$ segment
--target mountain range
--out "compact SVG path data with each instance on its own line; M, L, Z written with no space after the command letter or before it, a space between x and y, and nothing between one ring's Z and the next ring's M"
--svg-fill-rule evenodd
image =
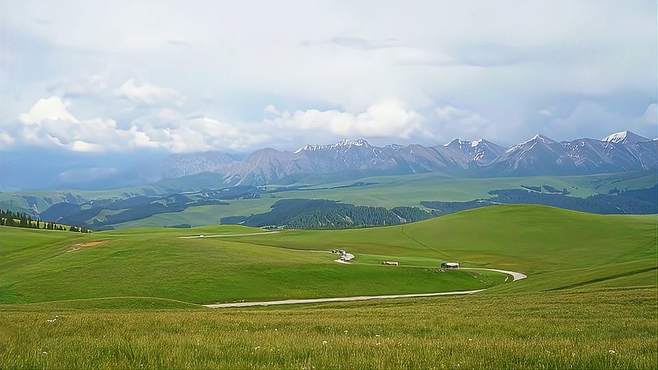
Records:
M329 145L307 145L294 151L282 151L269 148L258 150L241 159L222 152L208 152L172 155L163 162L162 173L166 179L208 172L221 174L225 185L256 185L293 183L309 177L332 177L338 179L366 176L436 172L460 176L493 176L573 175L650 170L658 169L658 140L646 138L629 131L612 134L600 140L585 138L559 142L542 135L537 135L522 143L506 148L486 140L467 141L456 139L445 145L425 146L419 144L374 146L363 139L345 140Z

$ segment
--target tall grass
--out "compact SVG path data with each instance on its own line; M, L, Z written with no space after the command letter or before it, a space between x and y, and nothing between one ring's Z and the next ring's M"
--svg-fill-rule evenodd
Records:
M498 295L360 303L245 310L53 310L45 306L0 306L0 362L2 368L222 368L496 368L517 369L540 368L587 368L656 369L656 290L652 289L606 290L595 292L557 292L540 294Z

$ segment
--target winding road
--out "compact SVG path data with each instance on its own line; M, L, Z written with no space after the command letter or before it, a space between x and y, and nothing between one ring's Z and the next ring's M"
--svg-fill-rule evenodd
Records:
M403 298L433 297L438 296L453 296L474 294L483 291L487 289L481 289L477 290L457 291L432 293L405 294L385 295L361 296L325 298L301 299L296 299L269 301L222 303L203 305L208 308L228 308L243 307L266 306L297 304L328 303L326 302L346 302ZM518 272L497 269L481 268L458 268L461 270L472 270L489 271L503 273L511 276L513 281L521 280L527 278L525 274Z

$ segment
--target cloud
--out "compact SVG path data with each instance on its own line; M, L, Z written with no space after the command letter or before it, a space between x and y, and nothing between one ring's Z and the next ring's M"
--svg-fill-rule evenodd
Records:
M135 102L147 105L171 104L178 105L182 104L184 97L175 90L146 83L140 83L133 79L129 79L118 88L116 92L118 96Z
M343 137L374 137L401 138L405 139L428 132L423 125L423 116L414 111L407 109L403 103L397 100L391 99L379 102L370 106L364 112L354 113L335 110L327 110L321 111L315 109L291 112L279 112L274 106L268 106L268 112L274 114L275 118L268 122L274 126L290 130L313 131L324 131L332 136L337 135Z
M268 134L251 130L246 126L227 123L208 117L203 116L170 122L168 127L155 127L148 125L141 128L150 139L158 143L158 146L173 152L194 152L212 150L242 150L253 147L269 139Z
M142 117L129 123L126 127L120 127L115 120L103 118L79 119L67 110L68 105L63 102L60 97L52 96L37 101L27 113L20 115L19 124L15 129L17 138L24 144L45 147L57 147L76 152L97 152L139 149L163 149L174 152L204 151L214 149L229 149L238 150L252 147L266 140L269 136L241 126L230 124L206 116L188 118L182 117L175 111L170 109L161 109L151 115ZM13 137L0 135L0 146L11 144L15 141Z
M653 125L657 125L658 123L658 114L657 103L651 103L647 108L644 113L642 117L642 120L648 124Z
M21 125L15 129L21 141L25 144L46 147L58 147L73 151L84 152L95 152L109 150L118 150L128 148L152 147L157 146L134 127L127 129L120 129L114 120L110 119L96 118L80 120L68 111L68 104L64 103L59 96L52 96L48 98L39 99L30 109L28 113L21 114L19 118Z
M478 113L470 110L460 108L450 105L446 105L435 108L436 130L443 133L456 134L462 138L467 139L491 138L493 134L492 130L493 122L485 118ZM441 139L449 140L455 137L443 135Z
M2 131L0 131L0 149L6 148L11 146L15 141L15 139L7 133Z
M58 120L74 122L75 123L79 121L67 110L67 104L64 102L57 96L52 96L52 97L40 99L32 106L28 113L23 114L19 117L22 122L26 124L39 124L45 121L56 121Z
M654 103L649 105L644 112L629 113L625 114L611 110L608 106L602 104L595 101L583 101L578 104L570 111L549 121L544 130L546 134L551 135L558 139L572 139L576 137L583 137L598 138L607 136L611 133L626 130L630 130L647 137L656 137L656 104ZM580 132L585 132L585 135L579 135Z
M253 12L253 2L203 2L203 6L189 6L181 2L153 3L118 0L116 7L69 0L50 2L24 0L5 7L0 30L6 42L0 42L0 127L18 143L23 141L15 130L5 128L40 97L56 95L75 107L75 118L99 117L106 127L110 119L130 137L143 134L159 148L170 146L180 150L217 145L236 147L256 142L269 146L333 140L338 135L366 136L370 134L393 141L408 139L424 142L460 136L483 136L512 143L550 125L557 137L594 136L634 125L649 103L656 101L656 1L585 0L466 2L412 1L410 6L384 6L373 0L346 3L278 1L258 4L259 12ZM390 96L404 103L403 111L412 115L390 120L392 129L381 128L388 118L372 118L369 109ZM556 119L565 119L581 101L594 102L617 116L598 120L577 114L569 124L551 124ZM226 125L244 133L233 142L201 137L191 134ZM459 110L469 110L478 117L464 115L445 119L434 110L447 104ZM82 139L77 148L96 151L94 145L125 147L124 143L105 143ZM219 122L185 130L189 117L204 117ZM166 128L172 135L197 140L187 145L159 139ZM269 121L284 121L280 111L289 112L290 130ZM176 111L175 117L155 117L163 106ZM649 110L643 126L647 132L655 122ZM259 116L269 102L277 106L261 120ZM553 116L537 114L548 107ZM315 119L328 125L314 125ZM134 126L137 134L127 132Z
M387 48L401 47L404 45L398 40L393 38L377 40L368 39L359 37L343 36L335 36L330 39L321 41L310 41L308 40L302 41L301 45L310 47L313 46L321 46L330 45L366 51Z
M169 39L171 40L166 40L166 43L172 46L181 47L185 47L190 45L189 43L183 40L177 39Z

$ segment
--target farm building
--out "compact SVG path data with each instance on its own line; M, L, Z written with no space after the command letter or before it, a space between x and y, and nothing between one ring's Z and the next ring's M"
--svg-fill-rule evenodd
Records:
M395 266L399 266L399 262L397 261L383 261L382 264L385 265Z
M459 263L455 262L445 262L441 263L441 268L448 269L455 269L460 267Z

